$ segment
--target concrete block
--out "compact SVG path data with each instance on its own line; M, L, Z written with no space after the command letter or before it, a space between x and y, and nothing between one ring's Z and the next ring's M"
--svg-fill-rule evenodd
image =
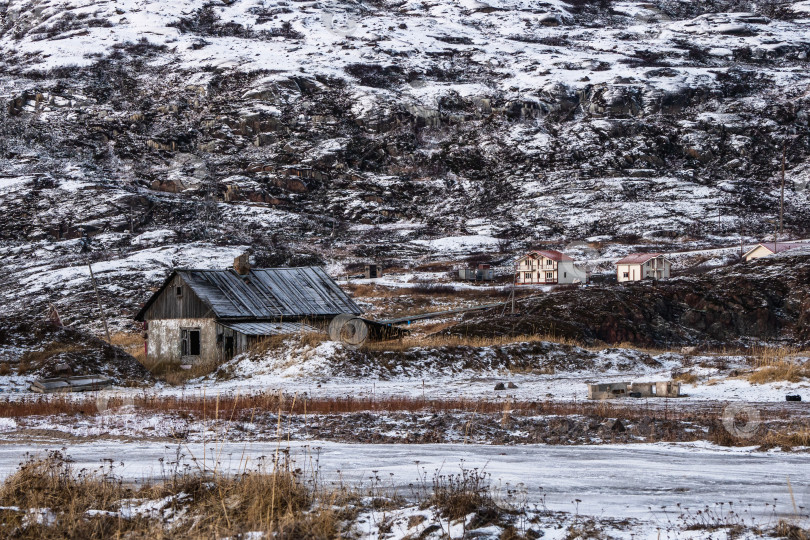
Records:
M615 383L588 384L588 399L604 399L626 397L628 390L628 383L624 382L619 382Z
M658 397L680 397L680 383L672 381L660 381L655 383L656 388L655 395Z
M655 396L655 392L654 388L657 383L632 383L629 388L629 392L633 393L637 393L640 395L637 397L651 397Z

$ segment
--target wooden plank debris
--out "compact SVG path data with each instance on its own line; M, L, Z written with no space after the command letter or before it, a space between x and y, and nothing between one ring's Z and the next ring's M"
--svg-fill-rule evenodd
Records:
M30 386L31 391L42 393L53 393L94 391L109 387L114 383L113 379L105 376L72 376L70 377L50 378L38 379L33 381Z

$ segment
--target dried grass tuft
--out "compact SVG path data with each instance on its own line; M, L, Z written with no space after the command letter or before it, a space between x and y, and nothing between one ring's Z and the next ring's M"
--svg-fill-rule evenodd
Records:
M52 538L207 538L236 537L251 531L264 532L267 537L329 539L339 536L339 517L331 507L337 497L309 483L285 459L277 460L272 472L253 471L227 477L202 473L178 473L158 484L137 487L126 484L114 476L111 469L94 471L75 471L67 458L58 451L40 459L29 458L0 487L0 528L6 537L27 539ZM121 512L124 506L158 500L169 501L160 514ZM168 512L174 516L174 521L166 521L159 515Z
M478 469L462 469L459 474L437 475L433 478L433 492L430 502L440 511L442 515L452 520L460 519L482 508L493 506L490 491L490 475Z
M684 384L690 384L694 385L698 380L698 376L691 372L683 372L674 377L673 380Z
M144 339L143 335L139 333L123 332L119 332L117 333L113 333L110 337L110 344L116 346L117 346L135 358L143 365L146 360L146 353L144 345Z
M748 380L753 384L763 384L780 381L795 382L799 382L806 378L810 378L810 366L793 361L787 360L781 360L774 363L762 367L749 375Z

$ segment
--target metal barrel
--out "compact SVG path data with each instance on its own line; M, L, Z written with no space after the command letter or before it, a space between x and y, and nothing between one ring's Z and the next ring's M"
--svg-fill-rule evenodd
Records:
M328 328L328 333L331 340L341 342L351 346L360 346L365 342L369 335L369 329L367 324L364 320L353 315L345 314L341 314L332 319Z

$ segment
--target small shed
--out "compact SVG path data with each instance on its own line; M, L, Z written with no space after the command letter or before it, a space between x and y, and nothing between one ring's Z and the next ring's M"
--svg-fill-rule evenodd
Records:
M473 268L463 268L459 270L459 278L463 280L478 281L492 281L494 278L494 271L489 264L481 263Z
M367 279L375 279L383 276L383 265L369 263L369 264L364 265L364 277Z

